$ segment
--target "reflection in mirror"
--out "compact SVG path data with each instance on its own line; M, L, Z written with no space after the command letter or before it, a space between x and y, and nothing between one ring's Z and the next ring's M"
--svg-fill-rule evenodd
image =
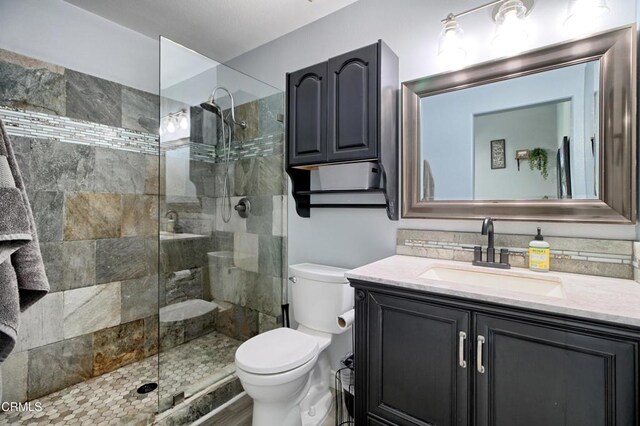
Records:
M591 200L599 198L600 153L599 142L599 61L592 61L479 86L423 97L420 101L420 192L422 200L448 201L453 200L540 200L563 199Z

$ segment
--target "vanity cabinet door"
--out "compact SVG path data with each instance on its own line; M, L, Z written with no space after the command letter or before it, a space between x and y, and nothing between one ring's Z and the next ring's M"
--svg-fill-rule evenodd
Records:
M367 411L391 424L402 425L425 425L444 426L468 424L468 396L471 365L468 355L469 349L468 341L462 341L462 365L459 351L460 333L469 336L469 312L414 300L371 292L368 301L368 362Z
M636 367L637 345L633 342L603 337L599 335L566 330L550 325L539 325L484 315L476 315L476 350L478 354L476 366L476 426L626 426L637 425L636 411L637 407L636 381L638 372ZM485 342L478 348L481 338Z
M328 63L328 113L327 122L328 126L327 143L328 150L327 157L329 161L351 161L371 159L376 159L378 152L377 140L378 114L378 52L379 44L374 44L330 59Z
M289 165L294 166L323 163L327 161L326 138L326 88L327 63L325 62L291 73L287 75L287 122L288 130L287 135L288 159Z

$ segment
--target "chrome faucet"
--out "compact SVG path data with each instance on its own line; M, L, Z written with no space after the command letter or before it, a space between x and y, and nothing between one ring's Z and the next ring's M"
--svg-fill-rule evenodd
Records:
M487 235L488 239L486 261L483 261L482 257L482 246L474 246L474 258L473 265L478 266L490 267L504 269L510 269L508 249L504 248L500 249L500 258L499 262L495 262L494 231L494 222L491 217L487 217L483 220L481 232L482 235Z

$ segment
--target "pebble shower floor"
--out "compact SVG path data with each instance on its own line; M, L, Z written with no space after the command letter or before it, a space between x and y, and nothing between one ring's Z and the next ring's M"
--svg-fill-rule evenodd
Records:
M37 412L8 412L0 413L0 425L84 425L89 424L93 426L112 425L150 425L154 420L158 405L158 390L142 395L137 393L137 388L146 383L158 381L158 357L154 356L111 372L32 401L32 408L38 402L42 404L43 411ZM196 383L225 370L232 371L235 351L241 342L216 332L214 332L160 354L161 371L160 390L163 394L170 394L181 389L186 385Z

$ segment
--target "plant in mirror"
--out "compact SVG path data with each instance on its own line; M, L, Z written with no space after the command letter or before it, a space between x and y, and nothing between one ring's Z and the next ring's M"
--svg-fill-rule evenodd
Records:
M490 215L505 220L534 220L627 223L636 222L636 158L635 153L636 113L635 25L596 35L591 37L533 51L514 57L469 67L462 70L403 83L403 217L448 218L479 218ZM528 162L528 167L521 167L522 162Z

